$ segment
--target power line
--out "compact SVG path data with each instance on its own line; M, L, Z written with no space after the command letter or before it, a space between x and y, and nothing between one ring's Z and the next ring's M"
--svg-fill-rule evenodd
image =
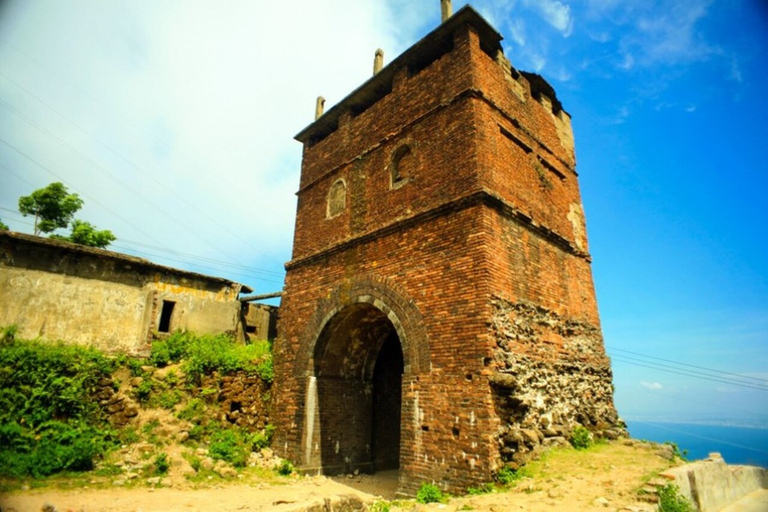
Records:
M121 238L122 241L135 245L163 252L217 264L231 268L256 271L267 274L270 274L276 277L283 277L285 273L250 266L231 263L206 257L178 251L171 249L146 244Z
M104 173L120 186L134 194L181 227L189 233L198 238L226 257L231 258L231 256L225 253L218 247L199 235L199 233L191 229L187 224L182 222L138 191L117 177L108 170L94 161L89 157L53 133L46 129L11 105L1 100L0 103L9 110L25 120L38 130L57 141L58 143L67 148L86 162Z
M25 152L17 148L2 138L0 136L0 143L4 144L27 159L35 164L55 178L62 181L66 181L53 171L43 164ZM86 198L100 206L117 218L146 236L157 243L161 243L151 235L147 233L145 233L131 222L120 215L113 211L98 200L86 194L83 194Z
M115 247L121 248L124 252L127 249L138 254L142 254L150 256L163 258L169 261L173 261L179 263L190 264L202 269L206 269L214 272L240 276L258 280L262 282L268 282L278 284L282 286L282 281L277 281L263 277L253 273L244 273L239 271L229 270L203 265L187 260L138 251L129 247L121 246L115 243Z
M722 377L692 370L688 370L683 368L678 368L675 366L651 362L638 358L623 355L613 356L623 358L623 362L631 361L635 361L643 363L652 364L660 368L665 368L670 369L693 376L711 377L719 380L723 382L740 384L762 386L766 385L759 383L746 382L728 377ZM768 387L766 387L767 391Z
M664 367L650 362L643 361L643 363L630 360L622 359L622 356L615 355L611 355L611 360L623 363L652 369L668 373L705 380L751 389L764 391L768 391L768 387L761 386L756 384L740 382L732 380L728 380L714 376L704 376L704 374L695 374L682 369L672 369L668 366Z
M622 352L643 358L652 359L669 363L676 365L689 367L698 369L713 373L717 373L735 376L739 378L757 381L762 384L763 383L768 384L768 379L763 379L745 375L704 367L662 358L639 353L613 347L606 347L612 351Z
M97 142L106 149L159 186L177 198L193 210L198 213L229 234L258 253L265 257L270 258L269 256L260 252L247 241L231 231L227 226L217 221L214 217L210 216L196 205L191 204L188 200L179 194L173 189L168 187L159 181L153 176L145 171L119 152L115 150L93 134L83 128L23 86L4 73L0 72L0 76L4 77L18 88L22 89L25 93L33 98L77 129L89 137ZM43 67L33 59L20 52L24 56L34 62L39 66ZM118 113L113 111L120 117L129 122L129 124L134 124ZM23 114L16 111L29 121L35 123ZM164 213L163 210L158 207L158 210ZM90 98L90 94L86 93Z

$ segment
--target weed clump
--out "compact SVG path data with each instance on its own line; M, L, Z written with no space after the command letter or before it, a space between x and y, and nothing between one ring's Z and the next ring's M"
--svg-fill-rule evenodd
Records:
M418 503L426 504L429 503L439 503L447 500L448 496L439 489L435 484L423 483L417 492L417 496L416 499Z
M658 508L659 512L692 512L693 508L688 500L679 494L679 490L677 486L673 484L668 484L658 490L659 503Z
M586 449L593 446L594 442L592 434L583 426L577 426L573 431L570 438L570 442L573 447L578 450Z

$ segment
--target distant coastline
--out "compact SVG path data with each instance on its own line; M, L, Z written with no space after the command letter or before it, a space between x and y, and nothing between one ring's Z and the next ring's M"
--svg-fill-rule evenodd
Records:
M636 439L644 439L657 442L674 442L682 452L687 452L688 460L697 460L706 458L710 452L719 452L729 464L737 464L754 465L768 468L768 428L764 426L735 425L693 422L657 421L636 419L626 421L631 436Z

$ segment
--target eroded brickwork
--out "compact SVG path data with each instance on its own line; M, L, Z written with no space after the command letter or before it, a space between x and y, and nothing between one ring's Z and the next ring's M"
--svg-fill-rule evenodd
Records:
M471 8L465 7L296 136L304 145L293 254L288 265L275 352L276 384L272 413L278 427L275 450L310 472L377 471L393 464L391 428L399 431L400 492L414 493L422 482L434 482L454 493L490 480L503 463L522 464L542 446L562 441L577 424L611 434L618 420L612 403L610 366L604 352L592 278L569 119L548 84L541 77L516 71L501 53L501 36ZM342 209L329 216L329 196L337 207L342 199L331 190L341 180L347 186Z

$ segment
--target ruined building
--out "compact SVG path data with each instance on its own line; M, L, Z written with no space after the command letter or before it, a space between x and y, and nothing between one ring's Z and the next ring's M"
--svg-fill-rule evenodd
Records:
M563 442L579 423L598 433L614 436L620 432L612 397L612 374L602 341L576 169L570 120L549 84L537 75L518 72L503 55L500 34L472 8L466 6L388 65L376 64L374 76L326 113L318 103L318 119L298 134L303 153L292 261L288 262L275 351L277 389L272 412L278 428L274 449L304 469L328 474L400 468L400 491L412 495L422 482L434 482L453 493L490 480L503 464L521 465L544 446Z
M238 293L252 291L249 287L229 280L159 265L137 257L52 239L0 230L0 326L16 325L22 338L40 338L93 346L110 353L123 352L138 355L148 355L152 339L165 337L175 331L189 331L201 334L228 332L240 340L268 338L274 329L274 308L257 304L245 304L238 299Z

